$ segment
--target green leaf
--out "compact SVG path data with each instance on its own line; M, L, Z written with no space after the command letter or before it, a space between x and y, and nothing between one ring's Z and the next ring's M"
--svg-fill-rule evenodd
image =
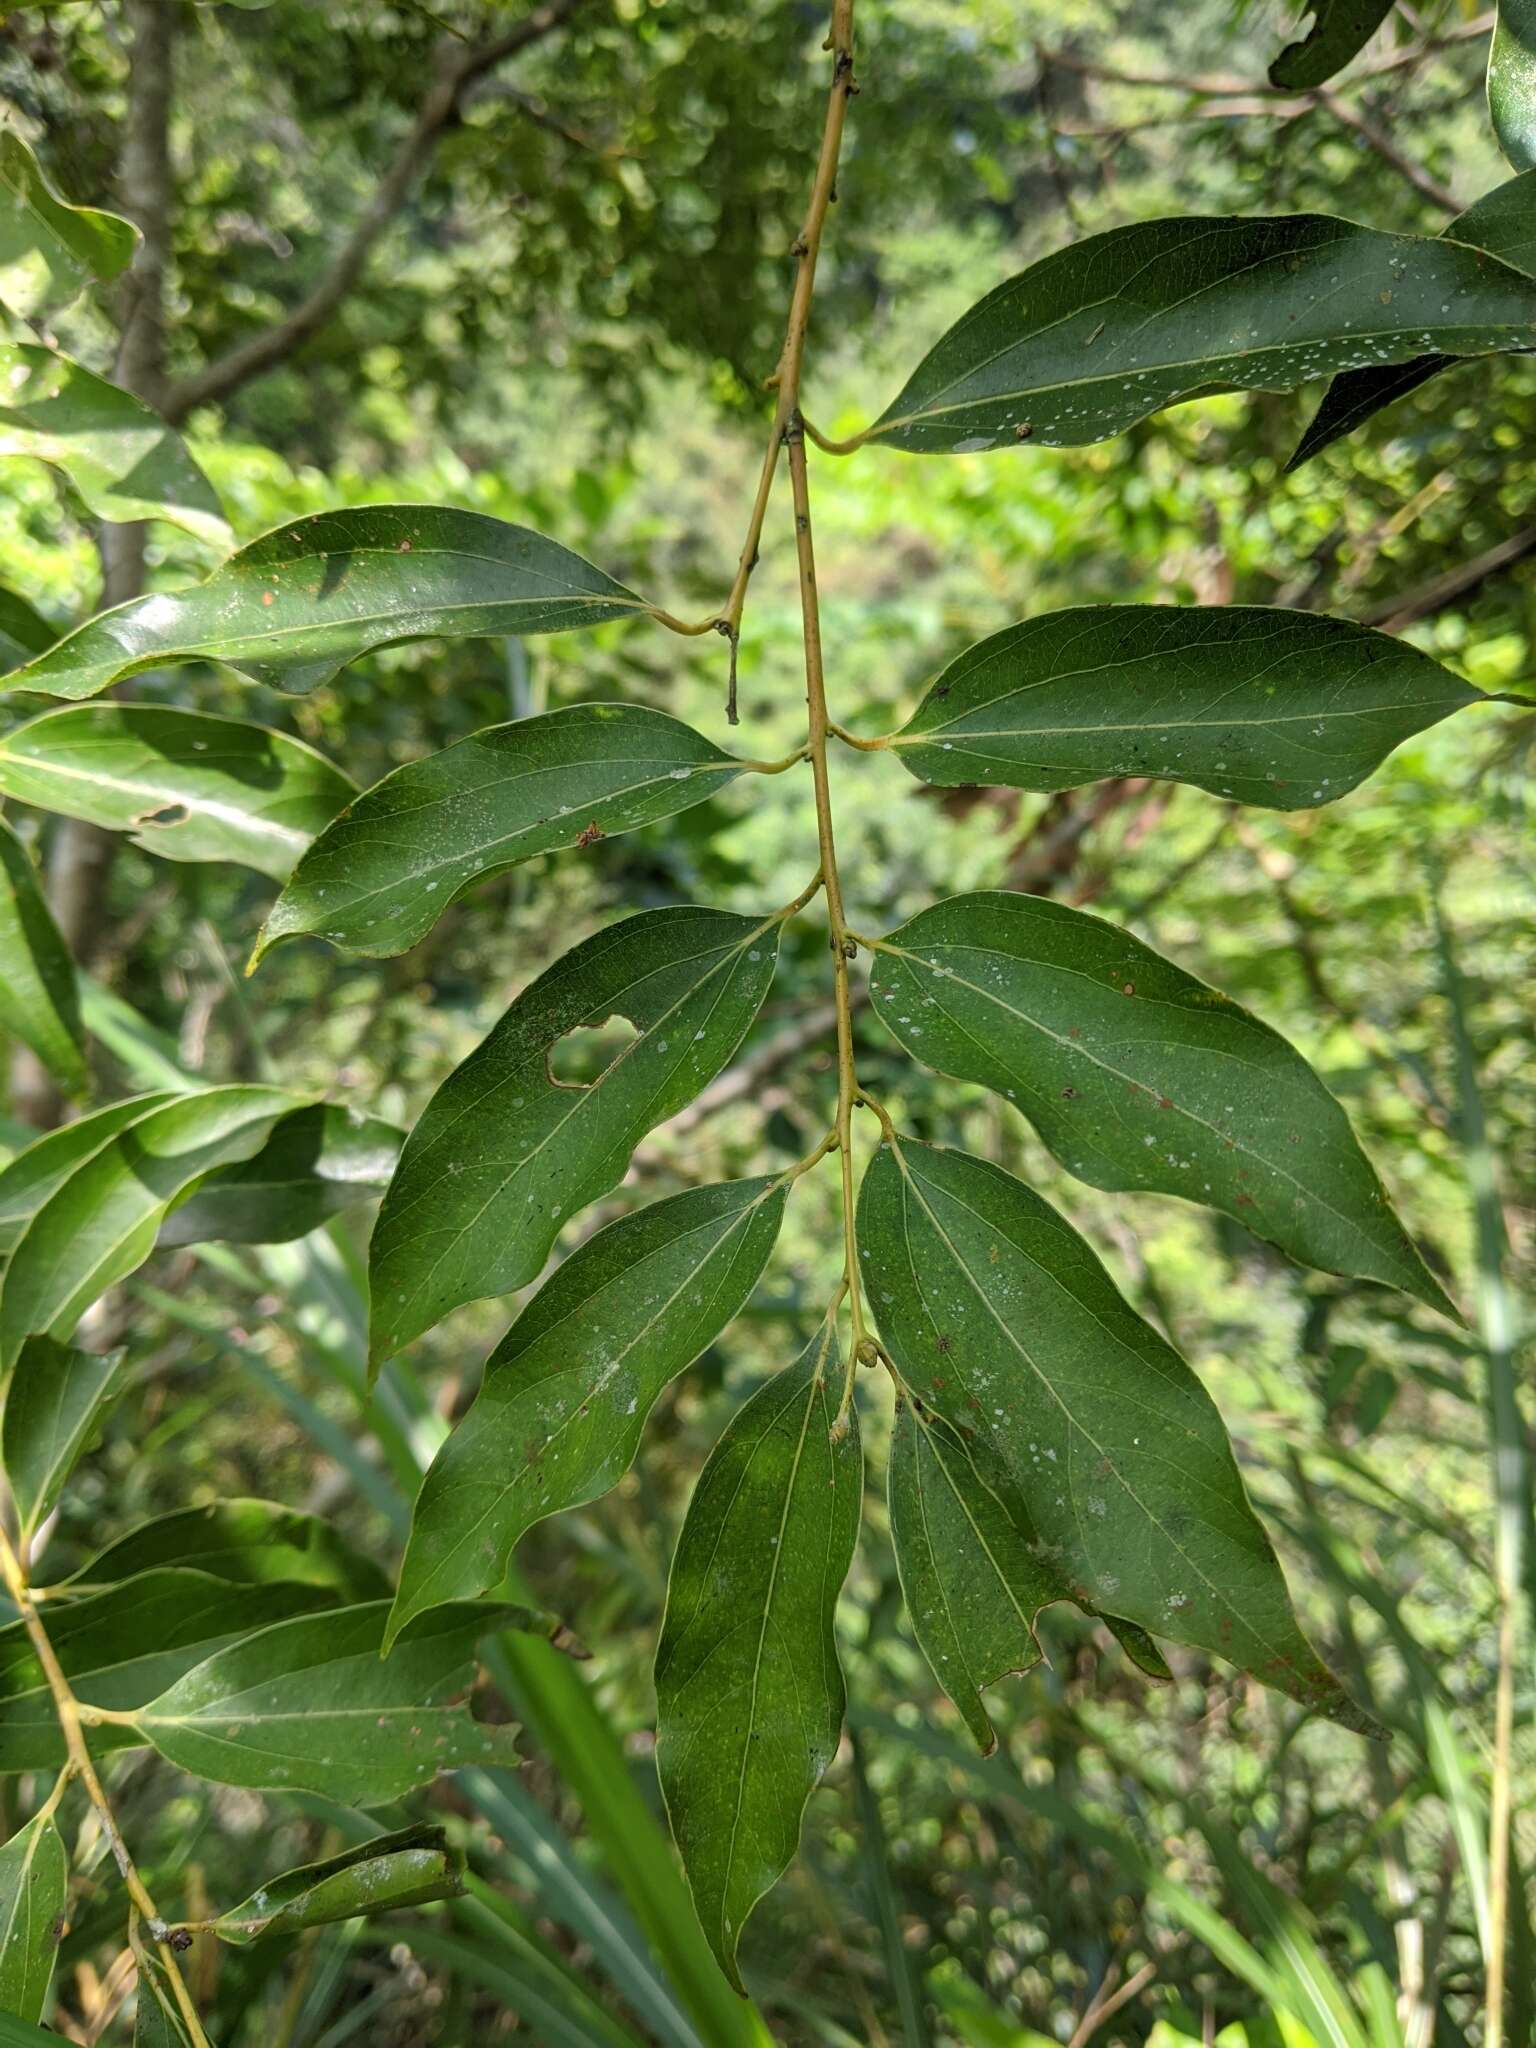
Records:
M24 1825L0 1849L0 2010L27 2021L40 2021L47 2006L56 1953L68 1904L68 1859L51 1811L45 1809Z
M33 458L62 471L90 511L115 523L162 518L214 546L227 546L231 536L215 491L172 428L138 399L48 348L0 343L0 454ZM143 599L140 606L166 602L162 599ZM45 694L64 694L38 684ZM15 674L5 687L19 687Z
M0 676L50 648L59 636L56 630L22 598L8 590L0 589Z
M78 1351L44 1336L30 1338L22 1347L6 1395L0 1431L0 1451L23 1537L29 1540L59 1498L72 1471L123 1386L124 1349L99 1354Z
M135 2016L134 2048L192 2048L192 2042L169 1976L157 1951L143 1937L136 1913L130 1920L130 1941L138 1972L138 1985Z
M911 720L889 743L905 767L923 782L947 786L974 782L1053 792L1112 775L1150 776L1184 782L1251 804L1291 810L1333 800L1357 786L1399 742L1484 696L1412 646L1358 624L1306 612L1243 606L1194 609L1147 605L1107 605L1049 613L1006 629L972 646L941 672Z
M145 704L100 703L61 708L15 728L0 741L0 795L130 835L134 844L174 861L237 861L282 881L312 840L355 794L355 785L340 770L301 741L248 722Z
M650 1410L665 1385L697 1358L741 1310L761 1276L781 1225L788 1183L771 1177L693 1189L616 1220L577 1248L533 1297L489 1359L477 1401L439 1451L418 1495L391 1625L391 1636L417 1613L442 1602L477 1594L499 1584L518 1538L534 1523L563 1508L592 1499L614 1485L633 1460Z
M632 704L577 705L478 732L444 750L397 770L358 798L309 850L267 919L251 965L283 938L308 933L374 958L397 954L420 940L452 901L482 881L546 851L581 844L672 815L712 796L740 773L743 764L668 714Z
M998 287L942 338L864 439L916 453L967 452L1018 444L1079 445L1110 437L1170 405L1217 390L1285 390L1318 376L1409 358L1432 348L1466 356L1529 346L1536 337L1536 281L1452 242L1392 235L1317 214L1275 218L1193 217L1124 225L1066 248Z
M311 1927L464 1895L464 1857L449 1846L442 1826L418 1824L404 1830L374 1838L326 1860L291 1870L261 1886L248 1900L220 1916L212 1930L226 1943L241 1945Z
M65 941L49 909L29 853L6 820L0 816L0 1030L25 1042L70 1095L80 1095L87 1085L76 969Z
M579 945L538 978L513 1004L486 1040L437 1090L408 1138L373 1233L370 1255L372 1361L379 1364L463 1302L511 1292L536 1278L562 1226L580 1209L618 1183L640 1138L689 1102L732 1057L766 996L777 958L779 923L679 905L630 917ZM630 1020L637 1034L590 1085L576 1086L553 1079L548 1060L561 1037L615 1015Z
M494 1628L521 1627L545 1635L557 1632L551 1618L486 1602L446 1607L414 1624L387 1657L380 1654L389 1603L382 1601L276 1623L217 1651L134 1715L135 1727L166 1759L196 1776L260 1789L307 1790L347 1805L376 1806L405 1796L443 1770L466 1764L507 1764L514 1758L513 1729L476 1722L460 1707L442 1704L463 1693L475 1674L475 1643Z
M1277 88L1294 91L1311 90L1323 85L1345 67L1363 48L1391 13L1395 0L1308 0L1302 11L1315 17L1305 39L1284 48L1268 69L1269 82Z
M193 1569L153 1570L111 1588L48 1601L47 1630L56 1655L78 1698L88 1706L128 1712L144 1704L222 1645L268 1623L328 1606L330 1597L325 1588L287 1583L238 1586ZM0 1628L0 1773L61 1768L67 1757L49 1687L21 1622ZM89 1731L93 1754L135 1744L142 1739L126 1724L106 1723Z
M1453 1318L1456 1312L1406 1236L1342 1109L1300 1055L1269 1027L1125 932L1091 915L1039 897L991 892L956 897L925 910L877 946L871 990L878 1015L907 1050L941 1072L989 1086L1017 1105L1066 1167L1097 1188L1169 1192L1223 1211L1307 1265L1392 1284Z
M88 283L111 281L127 267L141 238L132 223L111 213L70 205L51 190L30 148L13 130L0 130L0 304L23 320L34 321L68 304Z
M0 1362L11 1365L27 1335L45 1333L67 1339L80 1315L102 1292L143 1263L169 1210L206 1172L257 1152L278 1117L298 1106L298 1098L282 1090L252 1085L231 1085L179 1096L121 1129L63 1179L27 1222L0 1281Z
M658 1770L673 1832L706 1936L732 1984L742 1989L735 1953L746 1918L795 1855L807 1801L836 1752L846 1699L834 1635L835 1604L852 1558L862 1507L862 1462L855 1414L839 1440L831 1434L838 1393L837 1344L829 1322L795 1363L766 1382L733 1418L706 1463L692 1495L674 1557L656 1662Z
M68 698L85 698L141 670L192 660L221 662L251 680L295 693L307 693L375 649L431 638L524 635L591 626L646 613L646 602L564 547L528 529L475 513L423 505L377 505L311 515L278 528L239 550L198 586L130 601L85 623L5 685Z
M1427 353L1387 367L1368 366L1340 374L1333 381L1286 466L1291 471L1389 405L1460 360L1455 354ZM1485 250L1521 272L1536 273L1536 171L1506 181L1451 222L1444 231L1445 238Z
M31 1218L80 1163L104 1148L115 1134L162 1105L181 1098L173 1091L158 1091L114 1103L38 1137L0 1169L0 1257L11 1253Z
M397 1163L403 1134L394 1126L332 1104L312 1104L280 1119L260 1151L248 1160L212 1172L167 1216L156 1241L161 1248L212 1241L265 1244L291 1241L307 1234L344 1209L382 1194Z
M70 1578L71 1588L120 1583L156 1568L186 1566L231 1584L253 1585L287 1582L330 1590L349 1604L383 1598L390 1586L382 1567L354 1553L324 1519L264 1500L239 1498L215 1504L180 1510L141 1525L97 1555Z
M960 1153L903 1139L877 1152L861 1188L857 1222L861 1259L882 1337L910 1391L972 1452L994 1499L982 1499L974 1520L986 1538L1006 1524L990 1474L999 1467L1022 1505L1030 1571L1008 1582L1023 1613L1039 1603L1045 1578L1090 1610L1105 1609L1150 1631L1214 1652L1276 1688L1359 1727L1363 1719L1300 1634L1274 1552L1250 1506L1216 1407L1180 1356L1125 1303L1089 1246L1049 1205L1004 1170ZM967 1687L983 1681L1003 1648L1001 1597L993 1594L985 1638L971 1611L949 1617ZM952 1508L927 1534L951 1587L976 1565L976 1543ZM951 1491L968 1483L960 1452L952 1450L943 1479ZM993 1579L1020 1568L1016 1549L998 1558ZM1023 1642L1022 1613L1011 1624L1014 1643ZM926 1633L943 1646L929 1607Z
M1487 95L1491 118L1504 156L1517 171L1536 169L1536 0L1500 0L1490 49L1487 77Z

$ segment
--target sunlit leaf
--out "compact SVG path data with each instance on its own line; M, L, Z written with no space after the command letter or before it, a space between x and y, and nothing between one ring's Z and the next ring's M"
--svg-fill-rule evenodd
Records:
M908 771L932 785L996 784L1053 792L1107 776L1149 776L1189 783L1249 804L1292 810L1334 800L1358 785L1399 742L1464 706L1485 701L1482 694L1414 647L1358 624L1306 612L1243 606L1196 608L1113 604L1044 614L978 642L943 670L891 746Z
M29 853L5 819L0 816L0 1032L24 1041L69 1094L82 1094L87 1084L76 970L65 941L49 909Z
M1323 85L1345 67L1363 48L1391 13L1395 0L1309 0L1302 12L1313 15L1312 25L1303 39L1284 48L1270 66L1268 75L1272 86L1291 91L1312 90Z
M418 1495L390 1631L432 1605L484 1592L500 1582L519 1536L538 1519L603 1493L630 1467L655 1398L739 1313L760 1277L779 1231L788 1187L781 1179L763 1178L690 1190L623 1217L579 1246L534 1296L488 1361L479 1397L438 1453Z
M408 1138L374 1230L370 1252L372 1359L382 1362L463 1302L510 1292L534 1279L568 1218L619 1182L639 1139L690 1101L731 1058L766 996L776 964L779 924L681 905L633 916L585 941L544 973L517 999L482 1045L439 1087ZM636 1033L595 1081L576 1086L553 1078L548 1059L563 1036L616 1015L631 1021Z
M741 764L684 723L661 712L633 704L579 705L480 731L451 747L401 768L356 799L309 850L267 919L255 957L285 937L308 933L373 957L397 954L424 936L451 902L481 881L545 851L582 844L672 815L712 796L741 772Z
M51 1812L44 1811L19 1828L0 1849L0 2010L27 2021L39 2021L46 2010L58 1943L63 1929L68 1897L68 1858Z
M122 1387L125 1350L88 1354L39 1335L23 1344L6 1393L0 1432L0 1451L22 1534L29 1539L57 1501L69 1476Z
M301 741L242 721L147 704L100 703L62 708L18 726L0 740L0 795L131 835L134 844L175 861L237 861L282 881L313 838L356 793L350 778Z
M69 303L89 282L109 282L128 266L140 238L132 223L108 212L68 204L51 189L28 145L11 129L0 129L0 304L23 320L36 320Z
M1299 1054L1268 1026L1112 924L1044 898L990 892L956 897L925 910L878 945L870 989L880 1018L911 1053L940 1071L994 1088L1027 1116L1062 1163L1094 1187L1164 1191L1224 1211L1307 1265L1386 1282L1449 1314L1456 1314L1405 1233L1341 1108Z
M324 1519L265 1500L245 1498L175 1511L133 1529L74 1573L68 1582L72 1588L117 1584L157 1568L184 1566L233 1584L262 1585L281 1581L327 1589L350 1604L379 1599L389 1590L389 1581L381 1566L356 1554Z
M213 487L192 459L178 435L143 402L50 349L33 345L0 344L0 455L32 457L62 471L90 511L116 523L162 518L214 546L226 546L232 536ZM57 691L39 683L44 694L82 694ZM14 673L4 687L17 687Z
M463 1895L463 1856L449 1847L443 1827L419 1823L404 1830L375 1838L330 1858L289 1871L263 1884L249 1899L221 1915L212 1929L226 1943L240 1945L362 1915L371 1915Z
M156 1239L161 1248L203 1242L278 1243L305 1236L337 1212L382 1194L397 1163L402 1141L401 1130L378 1119L360 1116L339 1105L313 1104L280 1119L259 1152L247 1160L213 1171L168 1215Z
M1457 243L1389 234L1322 215L1275 218L1193 217L1124 225L1071 245L996 288L941 339L865 438L917 453L970 452L1024 444L1079 445L1110 437L1171 404L1215 390L1283 390L1338 371L1405 360L1432 348L1463 356L1526 347L1536 340L1536 281Z
M673 1831L706 1936L731 1981L742 1988L735 1954L746 1918L796 1853L806 1803L837 1749L846 1698L833 1630L836 1602L857 1541L862 1495L862 1460L855 1417L839 1439L832 1435L840 1378L835 1340L828 1324L795 1363L766 1382L733 1418L703 1468L678 1537L656 1665L657 1765Z
M370 505L311 515L275 529L234 554L204 582L178 592L137 599L88 621L5 684L63 698L85 698L138 671L191 660L218 661L255 681L300 694L328 681L350 662L375 649L427 638L526 635L596 625L645 613L646 603L568 549L528 529L475 513L423 505Z
M104 1148L115 1134L162 1105L179 1098L171 1091L155 1091L114 1103L41 1135L0 1168L0 1256L11 1253L31 1218L80 1163Z

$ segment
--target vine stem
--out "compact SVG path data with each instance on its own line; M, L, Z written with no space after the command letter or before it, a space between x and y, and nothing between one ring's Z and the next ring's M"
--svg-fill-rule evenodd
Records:
M69 1775L77 1776L86 1792L133 1905L155 1940L193 2048L210 2048L175 1956L165 1937L168 1930L127 1848L87 1745L82 1724L82 1708L61 1665L32 1598L24 1556L0 1528L0 1576L18 1612L46 1680L65 1745Z

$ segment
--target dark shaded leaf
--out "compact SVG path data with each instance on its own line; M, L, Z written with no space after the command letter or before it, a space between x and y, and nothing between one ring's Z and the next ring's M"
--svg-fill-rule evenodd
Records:
M119 1583L156 1568L183 1566L234 1584L257 1585L285 1582L327 1589L348 1603L362 1603L385 1596L390 1582L380 1566L354 1553L324 1519L264 1500L245 1498L176 1511L133 1529L76 1572L68 1583L75 1588Z
M1521 173L1536 168L1536 0L1499 0L1488 65L1487 94L1490 113L1502 152L1511 166Z
M281 1119L259 1152L251 1158L208 1174L187 1198L169 1212L156 1241L162 1248L202 1242L275 1243L301 1238L350 1205L382 1195L396 1164L404 1136L397 1127L332 1104L312 1104Z
M56 630L22 598L8 590L0 589L0 676L28 661L51 646L59 636Z
M131 1945L138 1972L138 1985L135 2014L134 2048L192 2048L192 2038L179 2005L168 1973L157 1951L144 1938L136 1915L131 1924Z
M111 281L129 264L141 236L130 222L114 214L68 204L51 189L29 147L12 129L0 129L0 306L30 322L67 305L88 283Z
M241 1946L266 1937L290 1934L305 1928L461 1896L465 1891L463 1856L448 1846L445 1830L439 1826L421 1824L373 1839L323 1861L292 1870L265 1883L253 1896L218 1918L212 1930L227 1943Z
M80 1095L87 1084L76 970L65 941L49 909L29 853L6 820L0 816L0 1031L25 1042L69 1095Z
M0 1432L0 1449L22 1536L29 1540L59 1498L73 1468L89 1446L108 1408L123 1388L124 1349L101 1354L78 1351L47 1337L35 1336L23 1345L6 1393Z
M0 1849L0 2010L26 2021L40 2021L47 2007L55 1959L68 1901L68 1858L51 1812L44 1810L19 1829Z
M1303 11L1314 16L1311 28L1302 40L1285 47L1271 65L1268 74L1271 84L1284 90L1311 90L1321 86L1347 65L1362 49L1391 13L1395 0L1309 0Z

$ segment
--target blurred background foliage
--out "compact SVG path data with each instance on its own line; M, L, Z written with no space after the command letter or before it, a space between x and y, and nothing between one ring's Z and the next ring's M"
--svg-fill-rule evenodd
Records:
M462 1904L190 1962L225 2048L550 2042L998 2044L1221 2041L1258 2048L1477 2042L1490 1909L1485 1845L1496 1659L1485 1347L1381 1289L1299 1272L1223 1218L1068 1183L1027 1129L980 1092L916 1072L861 1016L860 1072L911 1129L983 1149L1069 1208L1136 1303L1178 1341L1216 1396L1315 1637L1394 1734L1372 1748L1188 1652L1156 1688L1085 1620L1048 1613L1049 1665L994 1692L999 1751L979 1759L907 1636L876 1504L841 1614L854 1735L810 1807L803 1858L753 1920L742 1954L756 2008L738 2014L701 1953L656 1824L650 1668L673 1532L704 1453L742 1393L800 1349L833 1283L835 1174L801 1185L762 1295L724 1341L662 1398L642 1462L608 1498L533 1530L517 1569L594 1650L579 1676L539 1653L497 1674L530 1754L516 1779L463 1773L423 1799L463 1837L482 1885ZM377 498L447 501L539 527L684 613L718 602L740 541L817 115L821 11L807 0L594 0L474 90L343 305L299 351L188 426L242 540L304 510ZM1504 706L1426 734L1351 798L1314 814L1242 813L1199 791L1121 781L1059 798L918 789L889 757L843 757L835 785L851 922L878 927L961 888L1038 889L1119 919L1290 1035L1343 1100L1431 1261L1469 1305L1494 1258L1529 1301L1536 1178L1531 714ZM809 405L833 433L868 419L926 343L989 285L1078 234L1163 212L1320 210L1427 233L1502 177L1479 92L1487 23L1435 0L1404 6L1333 93L1286 98L1259 84L1294 11L1218 0L864 0L860 79L813 328ZM1309 604L1401 629L1485 687L1530 686L1536 365L1522 359L1459 367L1293 477L1282 473L1306 406L1215 398L1090 449L918 462L881 452L815 465L833 715L878 732L964 644L1034 610L1106 599ZM788 776L481 887L399 961L287 947L249 984L239 974L271 889L242 869L171 865L123 844L89 946L100 1099L153 1083L275 1075L404 1123L549 958L626 908L695 897L745 910L781 901L816 864L808 786ZM168 1509L259 1493L322 1511L392 1566L416 1474L470 1396L511 1303L462 1310L362 1394L362 1210L292 1247L168 1252L125 1291L136 1377L50 1538L63 1563ZM498 5L189 4L179 11L170 369L189 376L302 301L367 203L414 113L437 44L518 18ZM188 668L140 681L143 697L257 715L318 745L363 782L487 723L594 696L661 705L723 738L723 647L614 627L563 641L419 646L373 657L303 702ZM736 1068L644 1148L615 1206L796 1158L825 1128L834 1091L823 937L792 933L776 989ZM114 1798L159 1890L227 1906L272 1870L357 1838L355 1814L204 1788L138 1756L116 1763ZM118 9L70 0L2 11L0 96L69 198L112 204L126 76ZM61 626L99 601L92 531L44 471L15 464L0 511L0 579ZM754 580L740 662L747 750L776 755L804 729L794 584L781 537ZM1533 2040L1534 1672L1517 1678L1510 2040ZM58 2027L110 2042L122 1984L88 1884L60 1959ZM1473 1232L1467 1149L1483 1120L1508 1244ZM191 539L153 529L151 580L170 588L212 565ZM63 344L109 369L109 326L86 308L58 320ZM878 1470L889 1401L872 1378L863 1394ZM47 1788L6 1780L9 1827Z

